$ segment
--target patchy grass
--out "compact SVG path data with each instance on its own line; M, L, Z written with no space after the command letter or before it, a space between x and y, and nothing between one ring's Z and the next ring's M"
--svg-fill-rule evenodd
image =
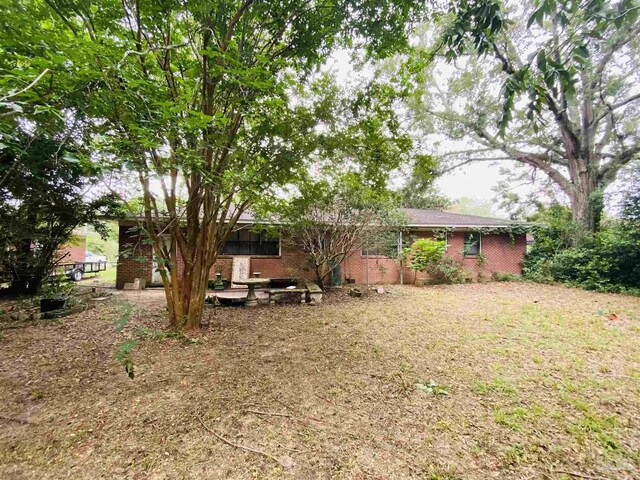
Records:
M116 283L117 269L115 262L107 266L106 270L100 272L95 274L89 274L78 284L86 286L92 286L96 285L107 286L113 287Z
M569 479L578 474L585 478L632 479L640 469L640 306L639 298L520 283L489 284L414 288L390 287L391 293L354 299L335 291L324 305L207 310L208 328L192 339L163 330L162 291L131 292L82 315L20 328L0 327L0 478L353 478L502 479L523 478ZM130 380L116 357L121 345L130 339L138 342L129 356L135 367L135 380ZM128 311L131 319L120 322Z

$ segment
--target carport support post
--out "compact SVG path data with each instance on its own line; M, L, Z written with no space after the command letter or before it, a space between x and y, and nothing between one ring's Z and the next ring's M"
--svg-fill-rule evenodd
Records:
M400 284L403 285L403 250L402 252L403 243L402 230L399 230L398 243L398 254L400 261Z
M365 267L366 285L367 289L369 289L369 250L368 247L365 251Z

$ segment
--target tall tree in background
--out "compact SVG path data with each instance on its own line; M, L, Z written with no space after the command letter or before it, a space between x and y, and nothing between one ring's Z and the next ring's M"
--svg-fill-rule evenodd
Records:
M446 59L472 54L467 58L459 60L454 75L447 75L446 70L431 69L426 72L422 91L414 96L410 105L424 131L441 133L464 146L458 150L443 152L451 168L457 168L472 162L513 161L545 174L569 199L574 220L581 228L582 234L597 231L602 207L602 191L614 180L619 169L638 158L640 151L640 136L637 129L640 119L640 94L637 89L640 74L638 4L628 0L613 2L586 0L537 0L523 5L512 3L503 11L496 4L488 13L470 10L453 17L443 28L437 44L421 51L410 65L414 68L446 47ZM470 36L482 26L486 27L484 37ZM440 79L448 77L451 81L444 83Z
M440 194L435 188L433 183L438 165L436 159L429 155L417 155L411 168L411 171L399 192L401 199L401 206L405 208L411 208L433 210L444 210L448 208L453 204L452 200Z

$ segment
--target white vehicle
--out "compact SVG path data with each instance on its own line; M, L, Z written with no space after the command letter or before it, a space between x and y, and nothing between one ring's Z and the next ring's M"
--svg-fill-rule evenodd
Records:
M86 251L85 257L85 261L86 263L93 262L105 262L107 261L107 257L103 255L97 255L89 251Z

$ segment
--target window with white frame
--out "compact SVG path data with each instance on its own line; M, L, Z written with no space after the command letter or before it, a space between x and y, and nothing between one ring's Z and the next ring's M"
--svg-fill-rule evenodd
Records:
M464 248L463 252L464 256L478 256L481 252L481 234L478 232L464 232Z

